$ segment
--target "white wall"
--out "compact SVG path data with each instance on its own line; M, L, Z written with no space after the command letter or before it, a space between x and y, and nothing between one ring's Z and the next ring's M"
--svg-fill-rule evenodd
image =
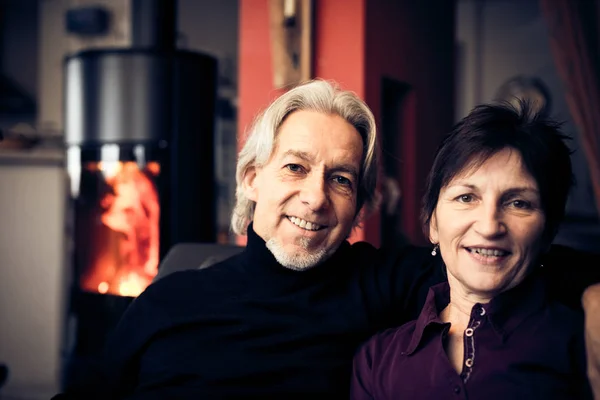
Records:
M65 264L65 173L57 157L53 161L35 165L41 160L7 160L7 156L3 154L0 166L0 253L0 361L9 367L9 380L0 393L8 398L13 395L21 399L47 399L58 391L61 361L60 345L62 341L64 316L66 311L66 298L67 278Z
M522 74L535 76L541 79L549 88L552 99L552 116L559 120L566 121L563 130L574 137L573 148L577 151L573 157L574 168L578 183L569 200L567 207L567 214L575 218L590 219L597 216L586 161L581 146L578 133L572 122L565 99L563 85L556 70L549 45L546 26L541 14L537 0L458 0L457 25L456 39L460 54L457 71L457 120L466 115L471 108L480 103L492 101L499 87L510 78ZM561 233L559 241L567 242L570 234L580 235L575 231L581 227L569 226L569 230ZM580 228L590 230L592 235L599 235L600 226Z

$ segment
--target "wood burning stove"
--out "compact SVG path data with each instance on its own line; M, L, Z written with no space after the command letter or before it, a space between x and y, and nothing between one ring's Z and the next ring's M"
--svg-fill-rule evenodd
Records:
M65 363L62 386L66 389L85 384L101 355L106 338L132 300L149 285L157 272L159 261L174 244L185 242L214 242L216 238L214 158L213 141L217 84L217 62L212 56L175 49L176 2L172 0L132 0L132 48L86 50L66 57L64 65L65 87L65 137L71 200L70 214L71 254L73 275L65 343Z
M156 274L160 259L174 244L184 242L214 242L216 238L213 138L217 74L215 60L207 55L180 51L129 48L84 51L67 57L65 63L65 137L67 149L67 172L70 179L73 277L70 305L65 386L85 380L81 376L100 354L106 337L132 299L148 286Z

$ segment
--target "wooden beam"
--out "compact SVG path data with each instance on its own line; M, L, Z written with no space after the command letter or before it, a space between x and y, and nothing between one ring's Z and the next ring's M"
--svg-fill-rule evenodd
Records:
M287 88L312 78L312 58L313 48L312 44L313 6L313 0L269 0L270 35L273 67L273 84L275 88Z

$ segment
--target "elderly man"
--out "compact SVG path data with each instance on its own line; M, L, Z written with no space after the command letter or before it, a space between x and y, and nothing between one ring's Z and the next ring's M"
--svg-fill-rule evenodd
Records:
M358 345L378 330L400 324L417 315L429 287L445 279L438 258L431 257L430 250L407 246L386 255L366 243L349 244L346 239L364 211L374 208L378 152L374 118L368 107L356 96L323 81L313 81L295 88L278 98L258 117L240 154L237 169L237 200L232 219L234 232L247 234L247 246L242 253L206 269L177 272L157 281L136 299L123 317L108 346L104 384L83 397L120 398L246 398L277 399L295 397L343 398L348 396L352 357ZM564 296L577 302L584 288L575 282L574 289ZM556 268L547 265L551 281L564 280Z

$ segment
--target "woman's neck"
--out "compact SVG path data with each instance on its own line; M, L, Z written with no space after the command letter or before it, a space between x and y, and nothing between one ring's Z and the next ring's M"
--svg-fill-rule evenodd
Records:
M444 348L451 364L456 371L460 374L463 368L464 358L464 333L469 325L472 307L478 303L488 303L492 298L483 297L469 291L459 282L449 274L448 279L450 286L450 302L440 314L440 319L451 324L447 336L444 340Z
M450 287L450 302L447 307L443 310L440 316L444 322L450 322L458 328L466 327L469 323L471 311L474 305L478 303L483 304L489 303L493 297L483 296L467 289L459 282L450 275L449 274L448 279Z

